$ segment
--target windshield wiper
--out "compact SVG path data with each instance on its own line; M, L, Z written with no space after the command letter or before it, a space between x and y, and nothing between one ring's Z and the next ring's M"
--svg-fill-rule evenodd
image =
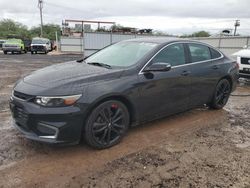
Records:
M96 66L104 67L109 69L113 68L109 65L104 63L94 62L88 62L87 64L93 65Z
M85 58L82 58L75 61L78 63L81 63L85 61Z
M78 63L80 63L85 62L86 64L85 60L90 56L83 56L79 59L75 61Z

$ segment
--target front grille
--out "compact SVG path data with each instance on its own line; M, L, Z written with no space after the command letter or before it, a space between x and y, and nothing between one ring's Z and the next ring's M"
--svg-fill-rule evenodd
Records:
M250 65L250 58L241 58L241 64L243 64Z
M250 75L250 71L240 70L239 69L239 73L248 74Z
M15 118L21 119L22 121L27 122L28 120L28 115L22 108L16 107L15 108Z
M15 106L13 110L13 116L16 122L16 123L18 126L26 131L30 131L30 128L28 126L29 116L22 108Z
M44 50L44 46L32 46L32 49L35 50Z
M32 95L28 95L20 92L14 91L13 93L14 97L15 97L22 100L29 100L33 98L33 96Z

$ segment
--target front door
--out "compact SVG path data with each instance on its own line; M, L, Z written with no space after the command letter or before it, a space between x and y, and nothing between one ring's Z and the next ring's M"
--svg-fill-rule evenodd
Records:
M140 90L140 114L143 116L139 119L145 120L155 118L159 116L169 115L175 113L184 111L188 108L190 89L190 80L189 76L190 72L189 67L185 65L186 61L186 55L184 45L181 43L176 43L167 46L163 49L149 62L147 66L149 66L154 63L162 62L171 64L172 67L171 70L164 72L159 72L155 71L146 73L142 71L139 75L140 85L139 92Z

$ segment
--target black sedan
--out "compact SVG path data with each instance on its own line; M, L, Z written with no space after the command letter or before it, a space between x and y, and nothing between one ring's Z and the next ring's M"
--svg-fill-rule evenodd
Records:
M55 65L36 71L17 82L10 100L10 106L16 127L29 139L50 143L60 143L67 144L78 143L83 137L89 145L100 149L115 145L122 139L129 127L148 121L201 106L205 104L214 109L222 109L227 102L231 92L235 89L238 76L238 64L213 47L206 44L194 41L163 38L153 38L149 39L137 39L120 42L105 48L84 59Z

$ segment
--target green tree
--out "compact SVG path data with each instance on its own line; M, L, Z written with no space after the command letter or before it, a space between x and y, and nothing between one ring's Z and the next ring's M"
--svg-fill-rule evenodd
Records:
M53 24L45 24L47 25L43 25L43 37L46 38L51 39L49 40L54 40L56 39L55 32L59 33L58 34L58 37L60 37L61 29L59 25ZM40 35L40 26L35 26L37 27L33 27L30 29L30 33L31 37L39 37Z
M27 26L24 25L18 22L16 22L10 19L4 19L0 21L0 38L11 38L9 37L18 38L29 38L30 36L30 34L28 30Z

